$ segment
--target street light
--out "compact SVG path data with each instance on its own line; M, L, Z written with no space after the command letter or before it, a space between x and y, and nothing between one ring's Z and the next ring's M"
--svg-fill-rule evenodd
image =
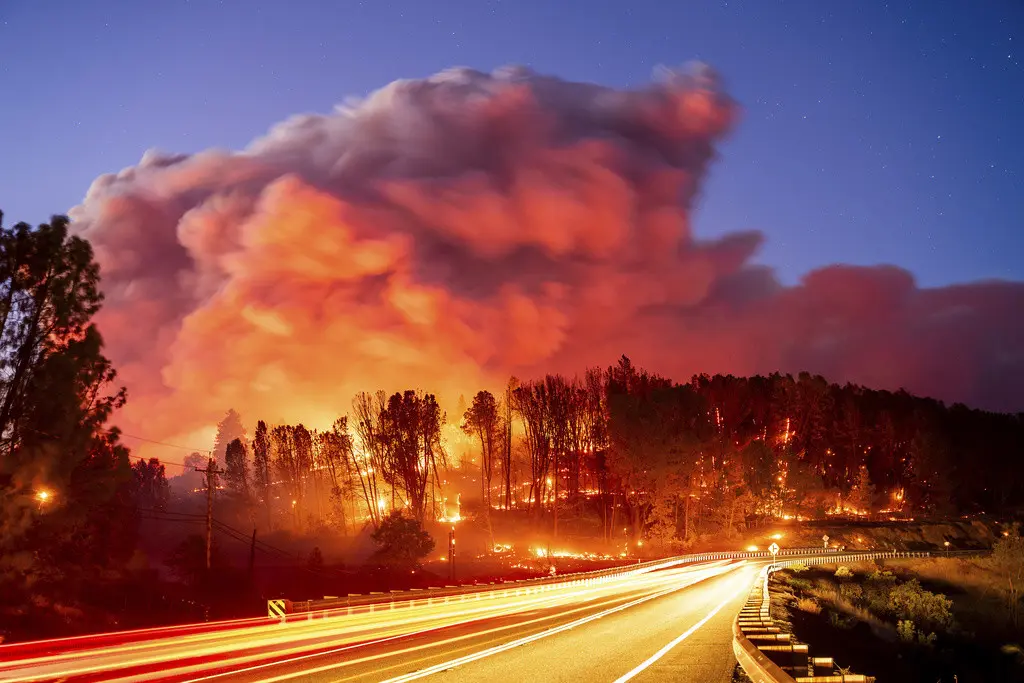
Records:
M948 554L950 545L951 545L950 541L946 540L943 545L944 545L946 553Z
M53 495L46 489L41 489L36 492L35 498L38 503L38 508L41 513L45 506L49 501Z

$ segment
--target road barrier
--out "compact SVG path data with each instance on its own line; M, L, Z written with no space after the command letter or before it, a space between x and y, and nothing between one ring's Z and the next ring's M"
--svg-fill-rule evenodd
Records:
M288 611L288 604L290 601L282 599L276 599L272 600L268 600L268 616L272 618L284 619Z
M866 552L862 553L847 553L776 562L766 567L760 572L744 606L734 622L734 653L738 662L748 677L756 683L874 683L874 677L839 672L832 657L809 657L809 645L793 642L792 634L782 634L770 616L769 577L776 571L800 564L805 565L834 564L840 561L846 562L931 557L929 552ZM792 664L778 664L773 658L781 659L784 654L790 656ZM816 675L815 670L828 670L828 674ZM792 676L786 669L793 670Z
M691 554L614 567L607 569L522 580L443 586L386 593L376 592L302 601L282 600L268 600L268 616L283 622L304 618L308 619L371 612L380 609L398 609L420 605L455 602L471 599L483 599L537 593L561 586L584 585L604 582L614 578L648 572L679 565L723 560L766 559L773 556L767 551L739 551ZM840 553L839 548L788 548L779 552L778 556L810 556L833 557ZM271 607L271 602L283 602L286 609L283 615L275 615Z

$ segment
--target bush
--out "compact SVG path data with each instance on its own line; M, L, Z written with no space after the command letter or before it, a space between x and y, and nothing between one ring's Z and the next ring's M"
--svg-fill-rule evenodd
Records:
M896 578L891 571L877 569L866 578L870 582L886 584L893 584L896 582Z
M797 590L802 591L809 591L812 587L812 582L809 580L792 577L788 582L791 587Z
M404 516L400 511L394 511L386 517L371 535L372 540L380 546L374 555L374 560L383 565L404 569L410 569L419 566L420 560L431 552L435 545L434 541L417 520Z
M899 620L897 624L897 633L900 640L906 643L912 643L916 642L920 645L926 647L933 647L938 638L935 633L926 634L922 631L916 628L913 620Z
M933 628L948 629L952 624L951 601L943 595L924 590L916 579L912 579L895 587L889 592L888 601L888 609L899 618L912 620Z
M863 597L863 590L861 586L855 583L845 583L840 586L840 594L845 598L851 602L859 602Z
M787 570L795 574L804 572L809 571L809 567L805 564L801 562L799 562L787 567Z
M848 567L844 566L839 566L835 573L835 578L845 579L849 579L854 576L852 571Z
M813 614L821 614L822 609L819 603L815 600L811 598L799 598L795 604L796 608L802 611Z

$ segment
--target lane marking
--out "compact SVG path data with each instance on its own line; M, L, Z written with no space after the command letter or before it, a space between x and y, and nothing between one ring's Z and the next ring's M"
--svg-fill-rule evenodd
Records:
M242 639L244 634L231 632L216 639L237 639L249 647L283 645L297 641L299 637L323 639L328 637L324 629L349 633L362 633L371 628L377 629L403 627L413 623L438 622L428 628L417 631L401 631L392 637L425 633L445 627L465 624L495 616L507 616L531 609L544 609L571 600L577 602L586 595L595 601L601 593L621 591L623 587L634 590L665 581L664 575L650 575L632 578L632 585L624 581L601 583L590 586L577 586L567 583L564 587L567 591L560 590L524 595L511 595L480 606L454 612L429 614L374 624L376 614L359 615L355 620L360 626L338 624L332 629L332 620L300 621L287 625L287 631L281 631L279 625L259 627L260 631L268 629L265 639ZM127 661L103 662L110 656L124 653L124 648L113 648L111 652L105 652L100 661L90 666L80 666L76 669L62 669L26 675L29 662L12 662L21 673L14 680L41 680L110 671L122 670L120 681L144 680L123 670L171 660L166 653ZM215 647L211 641L205 647L175 642L171 647L182 650L194 656L221 653L228 643ZM266 657L261 653L233 658L236 663L252 662ZM666 570L672 575L683 575L707 569L703 567ZM281 653L286 656L308 650L309 645L284 649ZM438 604L424 608L429 612L445 606ZM46 663L42 666L57 668L58 662ZM341 649L349 649L353 643L346 643ZM320 652L305 656L319 656L326 653ZM198 665L183 667L186 672ZM9 680L4 674L0 674L0 680ZM623 599L619 597L606 600L610 602ZM378 613L390 616L390 611ZM73 653L65 656L74 659Z
M671 587L653 594L607 610L522 638L468 655L434 665L430 667L386 680L382 683L405 683L449 670L499 653L504 652L577 627L607 616L691 586L703 580L735 570L742 565L738 564L719 570L713 571L693 582Z
M222 652L233 641L249 649L297 642L301 638L323 638L324 620L294 621L285 625L264 623L250 629L233 629L228 631L199 633L173 638L116 645L89 651L63 653L7 662L11 672L17 670L22 676L29 675L29 679L18 677L14 680L35 680L116 670L173 660L176 650L183 655L198 656ZM626 572L581 585L575 580L541 587L513 589L491 591L494 601L480 607L453 613L459 616L496 610L500 614L517 602L523 608L530 604L542 605L558 599L564 599L612 589L629 581L642 584L658 581L654 571ZM378 629L395 624L403 625L440 619L447 615L425 614L383 624L375 622L379 613L368 612L355 615L339 614L328 619L347 621L339 625L341 633L361 632L357 624ZM667 570L673 573L685 574L725 563L725 560ZM52 669L71 662L72 667L31 674L31 669ZM442 604L437 603L414 610L430 612ZM286 649L285 654L300 652L306 647ZM130 653L136 658L125 662L124 656ZM92 660L95 664L83 666L83 660ZM9 680L5 674L0 674L0 680ZM260 657L239 658L250 661ZM520 597L519 590L525 591L525 595ZM147 651L158 654L146 656Z
M653 655L642 663L615 681L615 683L625 683L641 673L659 660L671 650L698 630L721 610L738 597L746 588L741 587L699 621L659 650Z
M566 598L573 597L577 598L593 593L599 593L609 587L605 586L597 589L577 591L561 596L551 596L512 604L498 612L459 622L444 623L422 630L404 633L380 640L354 644L331 650L299 655L290 658L188 679L189 683L211 680L227 676L233 676L262 669L335 654L347 650L396 639L422 635L450 627L469 625L479 621L511 616L535 609L554 609ZM488 629L391 652L381 653L339 663L335 663L296 674L285 674L276 678L260 678L261 681L276 681L390 657L435 647L546 621L577 612L590 610L605 604L620 602L624 596L614 596L594 597L586 601L595 603L572 608L566 611ZM664 577L655 581L649 576L643 583L663 583ZM694 572L690 570L676 570L683 576ZM630 592L648 589L635 586ZM132 677L118 680L134 680ZM462 614L479 611L473 610Z

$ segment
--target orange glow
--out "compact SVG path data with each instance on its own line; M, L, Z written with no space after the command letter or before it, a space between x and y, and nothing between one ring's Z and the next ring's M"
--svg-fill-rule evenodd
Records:
M454 524L462 520L461 511L461 494L456 495L455 512L448 514L447 498L444 498L442 504L442 508L444 512L438 519L439 522L444 523Z

